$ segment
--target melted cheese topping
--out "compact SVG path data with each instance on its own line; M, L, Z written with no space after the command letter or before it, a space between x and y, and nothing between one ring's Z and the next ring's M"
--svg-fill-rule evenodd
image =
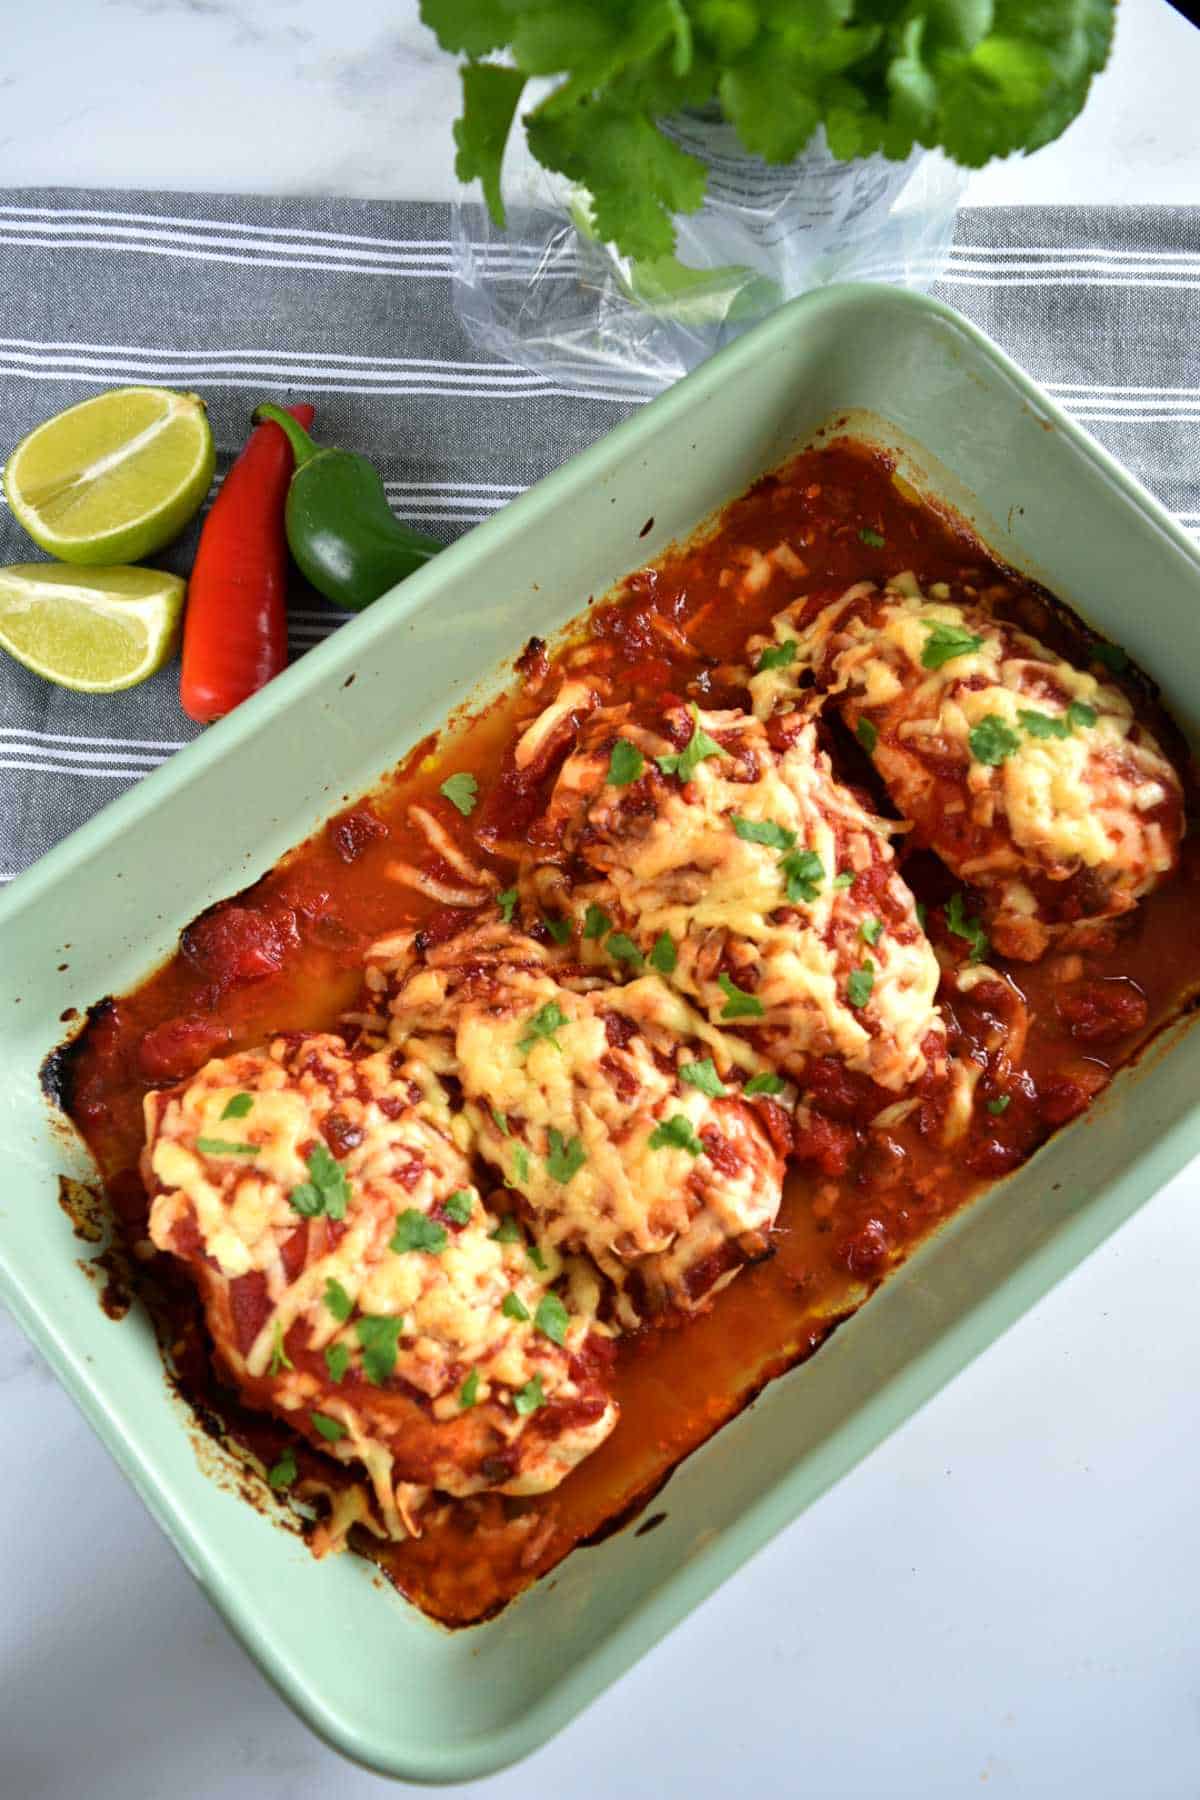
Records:
M722 975L757 1001L763 1022L750 1028L767 1053L800 1079L811 1055L835 1054L884 1086L900 1090L925 1074L928 1041L942 1042L943 1028L935 1003L939 969L906 886L894 869L887 827L836 780L809 721L790 719L787 748L775 750L758 720L733 712L698 715L698 723L724 750L699 762L687 783L655 773L652 760L671 748L655 734L622 724L620 714L595 714L561 776L549 812L565 826L566 842L604 876L603 887L581 886L573 899L579 918L593 901L616 915L646 957L664 932L677 949L672 982L699 1002L711 1019L725 1022L731 1002ZM635 799L605 781L609 745L618 733L642 749L648 768ZM788 857L806 856L817 873L788 896ZM584 946L597 966L613 967L598 941ZM855 971L869 975L866 1001L856 994ZM654 796L653 812L644 805L647 786Z
M524 1243L498 1240L499 1219L484 1206L462 1146L472 1131L428 1066L411 1057L398 1067L387 1052L354 1058L337 1038L320 1035L209 1063L188 1085L147 1099L148 1169L155 1190L148 1229L157 1247L185 1255L197 1267L215 1337L234 1375L337 1459L364 1463L390 1531L403 1532L396 1496L398 1477L461 1495L491 1485L510 1493L542 1492L608 1434L617 1414L608 1402L585 1424L557 1434L515 1402L535 1379L547 1403L580 1398L569 1360L583 1349L595 1320L577 1306L587 1284L571 1286L572 1307L561 1346L535 1324L539 1304L565 1267L555 1256L536 1269ZM298 1268L294 1243L305 1221L291 1197L311 1188L313 1148L326 1145L321 1126L336 1112L345 1216L310 1215ZM399 1321L394 1368L383 1381L374 1380L359 1328L363 1320ZM253 1274L265 1287L267 1314L249 1346L240 1344L234 1283ZM347 1364L341 1379L289 1364L296 1348ZM404 1248L404 1222L433 1232L434 1243ZM342 1428L333 1442L310 1426L313 1410ZM489 1478L480 1463L506 1452L499 1480ZM251 1100L236 1118L225 1115L238 1094ZM460 1398L466 1380L474 1383L473 1405L465 1409Z
M721 1052L721 1033L700 1041L683 1033L688 1011L652 976L620 989L578 991L558 980L551 957L510 928L492 925L430 952L429 966L407 958L377 965L374 979L392 985L390 1030L394 1044L437 1061L451 1054L479 1148L537 1218L539 1241L587 1253L615 1284L623 1323L638 1322L643 1291L650 1306L694 1306L743 1259L735 1244L748 1239L757 1251L779 1208L783 1166L749 1104L737 1097L738 1052ZM713 1098L680 1076L679 1068L710 1057L730 1092ZM697 1286L693 1274L724 1254L725 1264Z
M798 693L799 674L811 667L854 729L866 718L878 733L872 757L894 798L961 877L977 885L1002 889L997 906L1017 927L1039 913L1029 875L1062 881L1082 869L1101 872L1109 896L1095 917L1124 911L1175 865L1178 828L1145 816L1181 798L1178 778L1156 741L1140 726L1124 693L1060 658L1023 632L974 609L922 594L911 574L896 577L885 592L860 583L805 624L806 602L799 602L774 621L774 643L796 645L792 662L751 677L755 710L763 717ZM936 782L955 766L961 770L962 806L982 846L965 855L951 850L939 824L947 804ZM938 628L960 636L968 647L931 669L922 661ZM972 736L987 721L986 731L1003 730L1005 754L997 761L982 760ZM1041 735L1028 727L1033 714L1050 722ZM761 640L749 648L757 661Z

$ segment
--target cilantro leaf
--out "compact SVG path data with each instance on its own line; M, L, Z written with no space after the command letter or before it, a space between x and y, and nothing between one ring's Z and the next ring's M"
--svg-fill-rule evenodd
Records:
M831 885L836 890L844 890L852 887L856 878L854 872L849 870L838 873L834 878Z
M239 1119L246 1116L252 1108L254 1101L253 1095L246 1092L240 1092L233 1095L227 1103L220 1116L222 1121L229 1119Z
M858 535L862 544L875 548L883 548L886 543L885 537L872 528L864 527L859 530Z
M560 918L552 918L543 914L542 922L553 941L560 946L565 945L569 940L571 933L571 920Z
M824 867L819 856L811 850L795 851L781 859L779 866L785 878L787 899L794 904L801 901L810 902L817 898L824 875Z
M704 1153L704 1145L696 1135L691 1122L684 1114L678 1114L656 1126L649 1139L649 1147L654 1150L671 1147L684 1150L694 1158Z
M550 1153L546 1159L547 1172L553 1180L562 1184L568 1184L588 1159L581 1140L577 1135L567 1141L557 1129L550 1128L548 1135Z
M1065 738L1070 735L1070 725L1067 718L1047 714L1022 708L1018 713L1018 721L1030 736L1036 739Z
M626 933L612 932L606 940L605 949L614 959L628 962L636 966L641 964L644 959L638 947Z
M472 1216L474 1203L468 1191L458 1190L451 1194L443 1204L441 1210L445 1216L457 1225L465 1225Z
M847 996L850 1006L856 1009L860 1009L866 1006L872 994L875 978L875 964L868 958L861 966L850 973L847 982Z
M345 1343L336 1342L325 1348L324 1359L330 1377L336 1385L341 1383L349 1367L351 1355L349 1347Z
M1066 716L1069 725L1074 728L1091 728L1097 723L1097 713L1093 708L1085 703L1073 700L1068 707Z
M883 924L880 919L873 917L862 921L859 928L859 934L862 940L870 946L875 947L883 930Z
M350 1194L349 1184L343 1169L324 1144L317 1142L306 1160L310 1180L291 1191L288 1204L301 1216L314 1217L323 1214L336 1221L344 1219Z
M514 1147L513 1166L516 1179L521 1183L527 1184L529 1180L529 1169L528 1154L523 1146L518 1145Z
M287 1353L284 1344L284 1332L281 1322L276 1318L273 1325L273 1344L268 1371L271 1376L275 1377L285 1370L294 1370L294 1365Z
M511 14L503 0L420 0L420 15L423 23L436 35L443 50L464 53L472 57L480 57L505 46L511 33Z
M423 1252L439 1256L445 1249L448 1241L448 1235L445 1227L416 1208L409 1208L397 1215L395 1229L388 1246L395 1253Z
M569 1315L567 1309L557 1295L548 1292L544 1294L537 1307L534 1317L535 1328L557 1345L561 1347L564 1343L569 1323Z
M742 1092L745 1097L754 1097L761 1094L771 1096L781 1093L786 1085L783 1079L773 1072L765 1072L756 1075L746 1082Z
M760 1018L764 1016L764 1008L756 996L737 987L726 973L718 975L718 985L726 997L726 1004L720 1016L723 1021L730 1021L744 1018Z
M328 1442L336 1442L347 1435L347 1428L343 1423L327 1415L312 1410L309 1415L310 1421L319 1435Z
M546 1399L543 1388L541 1374L533 1376L527 1384L513 1395L513 1405L519 1416L526 1416L531 1414L546 1404Z
M378 1387L384 1385L394 1371L398 1355L398 1340L403 1324L403 1317L395 1315L364 1315L355 1320L355 1331L363 1351L363 1367L367 1380Z
M986 1102L987 1111L994 1116L1000 1116L1007 1110L1011 1102L1011 1095L1004 1094Z
M796 840L796 833L772 821L756 821L734 814L731 819L737 837L745 841L785 851L792 849Z
M518 899L518 890L515 886L501 892L497 896L497 905L504 923L512 924Z
M284 1450L277 1461L268 1472L268 1482L273 1489L280 1489L292 1485L298 1477L298 1467L293 1450L289 1447Z
M869 755L874 752L878 739L878 729L870 719L863 716L858 719L856 727L856 736L859 742Z
M469 1409L476 1404L480 1379L479 1371L476 1366L470 1372L463 1383L458 1396L460 1409L465 1410Z
M761 653L754 672L760 673L790 665L795 659L798 648L797 640L786 640L781 644L765 647Z
M511 1135L506 1114L493 1106L489 1110L496 1127L505 1138Z
M260 1146L251 1143L205 1137L196 1137L195 1148L203 1154L222 1156L234 1155L239 1156L249 1155L254 1156L258 1154Z
M998 714L987 714L968 732L968 742L972 756L983 765L998 766L1020 748L1020 739Z
M439 791L458 811L464 817L469 817L476 804L478 792L478 783L474 775L467 772L459 772L447 778L440 786Z
M530 1312L515 1292L510 1291L505 1296L500 1309L503 1315L518 1322L524 1322L529 1320L531 1316Z
M501 169L509 134L526 78L521 72L491 63L470 63L462 69L463 112L452 128L457 152L454 171L464 184L479 178L492 219L502 228L507 224L501 189Z
M641 751L634 744L623 738L617 740L612 750L606 780L608 784L618 786L629 785L640 778L645 768L645 759Z
M693 733L683 752L665 754L656 758L659 769L665 775L677 775L682 782L691 781L701 761L713 756L724 756L728 753L708 734L700 727L698 707L693 703L688 707L693 720Z
M526 1254L533 1267L540 1272L545 1272L547 1265L545 1259L538 1245L527 1245Z
M522 1242L523 1234L520 1224L514 1215L508 1214L501 1221L498 1227L491 1235L493 1240L502 1243Z
M675 972L677 965L677 951L673 940L667 931L663 931L655 941L648 958L650 965L661 975L668 976Z
M941 669L948 661L976 652L984 642L983 637L972 634L957 626L940 621L924 621L929 634L921 654L921 666L931 670Z
M990 942L979 918L966 918L962 891L956 890L946 908L945 917L947 926L950 931L968 941L972 946L971 962L980 962L990 949Z
M612 921L607 913L600 907L590 902L586 909L582 934L585 940L600 940L612 929Z
M354 1309L354 1302L342 1284L331 1277L326 1280L324 1294L324 1305L341 1324L348 1321Z
M728 1089L719 1077L713 1059L710 1057L693 1063L681 1064L678 1069L679 1078L711 1098L722 1097L728 1093Z
M528 1021L524 1035L518 1040L517 1049L522 1052L528 1052L540 1039L548 1042L561 1052L561 1046L553 1034L569 1021L556 1001L549 1001L537 1010Z

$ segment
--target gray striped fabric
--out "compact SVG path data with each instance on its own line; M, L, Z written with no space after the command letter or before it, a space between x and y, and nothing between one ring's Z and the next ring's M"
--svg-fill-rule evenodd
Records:
M145 380L199 391L211 410L221 474L244 439L250 408L261 398L313 400L321 437L368 452L382 468L397 512L449 541L607 429L630 410L627 398L579 397L482 355L465 339L451 305L447 208L370 202L7 190L0 199L0 452L49 414L105 388ZM1186 528L1200 533L1200 208L964 210L941 295L993 336L1165 502ZM0 875L7 880L197 732L178 707L176 668L125 694L90 698L62 692L0 657ZM313 595L297 595L290 638L294 656L337 627L341 616ZM0 563L38 556L5 511L0 514ZM194 551L195 529L162 560L184 573ZM516 281L527 273L518 266L497 272Z

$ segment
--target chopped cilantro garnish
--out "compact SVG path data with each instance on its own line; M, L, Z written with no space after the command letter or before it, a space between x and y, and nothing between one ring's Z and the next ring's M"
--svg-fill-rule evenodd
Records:
M454 1224L465 1225L472 1215L474 1203L469 1192L465 1190L458 1190L450 1195L441 1208L444 1215Z
M535 1245L529 1245L526 1249L527 1257L534 1268L539 1272L545 1273L547 1266L545 1259L539 1247Z
M1020 739L998 714L988 714L968 733L968 742L972 756L980 763L990 766L998 766L1020 748Z
M619 786L628 785L640 778L645 768L645 759L641 751L627 739L618 739L612 750L606 780L608 784Z
M528 1183L530 1174L528 1156L525 1148L517 1144L514 1148L513 1161L514 1172L518 1181L522 1183Z
M586 910L582 934L585 940L600 940L612 929L612 922L608 914L600 907L594 903L589 903Z
M541 921L554 942L560 946L566 944L571 934L571 924L568 919L552 918L544 914Z
M648 958L650 965L661 975L668 976L675 972L677 964L677 951L673 940L667 931L663 931L655 941Z
M845 890L853 886L856 877L853 871L846 870L841 872L834 877L832 887L838 890Z
M347 1435L347 1428L343 1423L327 1415L312 1410L309 1415L313 1427L324 1440L331 1442L336 1442Z
M568 1183L588 1159L581 1140L577 1135L567 1141L556 1128L550 1128L548 1135L550 1153L546 1159L547 1171L552 1179L563 1184Z
M504 1137L510 1137L510 1131L506 1115L494 1106L489 1109L493 1120L497 1128Z
M1069 704L1067 711L1067 720L1070 726L1077 728L1091 728L1097 723L1097 713L1092 707L1082 702L1074 701Z
M273 1344L268 1373L273 1377L277 1376L284 1370L292 1370L294 1366L286 1351L284 1344L284 1331L281 1322L276 1318L273 1327Z
M670 1147L684 1150L694 1158L703 1153L704 1145L696 1135L691 1122L685 1115L678 1114L656 1126L649 1139L650 1148L656 1150Z
M520 1224L514 1215L509 1214L502 1219L498 1227L491 1235L493 1240L502 1243L522 1242L523 1234Z
M323 1143L317 1143L306 1160L310 1181L295 1188L289 1196L289 1205L304 1218L323 1214L336 1221L343 1220L351 1191L344 1170Z
M612 932L605 942L605 949L614 959L628 962L634 965L640 965L643 960L642 954L635 943L626 933Z
M447 1247L448 1235L445 1227L416 1208L409 1208L397 1215L396 1226L390 1241L390 1249L396 1253L421 1252L438 1255Z
M517 1047L521 1052L528 1052L540 1039L548 1042L561 1052L561 1046L553 1034L569 1021L556 1001L549 1001L537 1010L528 1021L524 1035L519 1039Z
M403 1324L403 1318L395 1315L364 1316L355 1320L355 1331L363 1351L363 1369L368 1381L377 1386L383 1386L394 1371L398 1353L398 1340Z
M734 814L731 818L735 833L741 840L784 851L792 850L796 840L796 833L772 821L756 821Z
M677 775L684 783L691 780L700 762L711 756L723 756L727 754L719 744L700 727L698 707L693 703L688 707L693 720L693 733L683 752L667 754L656 759L659 767L664 775Z
M861 541L866 545L876 548L881 548L885 546L886 541L885 537L872 528L866 527L860 529L858 534Z
M728 1021L746 1018L758 1018L764 1016L764 1008L756 996L737 987L726 973L718 975L718 985L726 997L726 1004L720 1015L722 1020Z
M978 962L982 960L990 947L989 940L979 918L965 918L964 901L961 891L955 891L946 908L945 917L948 930L969 942L972 948L971 961Z
M501 1312L507 1317L520 1322L528 1321L531 1316L530 1312L515 1292L510 1291L505 1297L501 1304Z
M796 640L787 640L782 643L764 648L757 662L755 672L760 673L787 666L793 662L797 653L798 645Z
M856 737L868 754L873 754L878 740L878 730L875 724L869 719L864 716L858 720L856 727Z
M752 1077L744 1086L743 1093L745 1097L754 1097L760 1095L774 1096L783 1091L785 1086L783 1079L773 1072L763 1072Z
M1021 709L1018 713L1019 722L1029 735L1036 739L1065 738L1069 736L1071 728L1068 718L1059 717L1031 710Z
M801 901L810 902L817 897L825 872L820 857L812 850L792 851L780 860L780 869L785 878L787 900L794 904Z
M854 1009L860 1009L866 1006L873 991L875 976L875 964L868 958L862 966L852 971L847 980L847 995L849 1003Z
M1092 657L1112 672L1121 673L1128 667L1129 657L1119 646L1107 643L1100 643L1092 646Z
M277 1461L268 1472L268 1482L272 1488L279 1489L287 1487L294 1483L298 1475L298 1468L293 1450L289 1447L284 1450Z
M478 791L478 783L474 775L467 772L460 772L451 776L441 784L439 791L464 817L469 817L475 807Z
M1011 1096L1006 1094L990 1100L986 1103L988 1112L994 1116L1000 1116L1006 1111L1010 1104Z
M339 1322L344 1323L350 1318L354 1308L353 1300L341 1283L331 1277L326 1280L324 1294L324 1305Z
M478 1368L472 1368L462 1385L458 1396L460 1408L464 1410L470 1409L476 1404L480 1379Z
M519 1416L526 1416L531 1414L546 1404L546 1399L540 1374L533 1376L527 1384L513 1395L513 1405Z
M229 1119L239 1119L246 1116L250 1111L253 1105L253 1095L247 1092L240 1092L233 1095L227 1103L220 1116L222 1121Z
M205 1154L218 1156L222 1155L253 1156L257 1154L260 1147L250 1143L205 1137L197 1137L195 1141L196 1149Z
M929 634L921 655L921 665L927 669L938 670L950 661L978 650L984 642L982 637L970 633L957 626L940 621L924 621Z
M518 897L518 889L514 886L497 895L497 905L503 920L506 924L512 924Z
M562 1301L554 1293L546 1293L539 1302L534 1317L535 1328L557 1345L561 1347L564 1343L569 1323L569 1315Z
M883 929L883 924L880 919L872 917L862 921L859 928L859 934L863 941L872 947L876 945Z
M324 1353L324 1360L331 1379L337 1384L341 1383L349 1367L351 1353L349 1348L345 1343L335 1342L327 1347Z
M712 1057L695 1062L682 1064L678 1068L679 1079L694 1087L706 1095L714 1098L724 1096L728 1091L718 1074Z

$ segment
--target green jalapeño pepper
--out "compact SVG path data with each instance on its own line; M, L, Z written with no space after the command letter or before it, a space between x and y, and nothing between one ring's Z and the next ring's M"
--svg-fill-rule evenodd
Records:
M429 560L441 547L438 542L406 527L390 510L381 477L366 456L340 449L320 447L287 411L267 402L255 409L254 422L273 421L285 431L294 453L295 467L287 494L285 524L288 547L302 574L318 591L344 609L361 610Z

